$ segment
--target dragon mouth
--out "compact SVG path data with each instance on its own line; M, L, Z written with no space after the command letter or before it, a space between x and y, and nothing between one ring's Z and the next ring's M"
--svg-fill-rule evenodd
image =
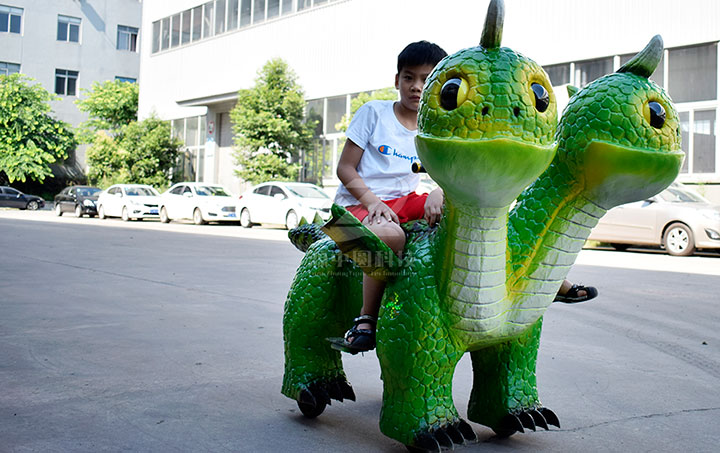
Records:
M419 157L425 169L444 191L447 198L455 204L486 208L499 208L507 206L533 181L548 167L556 152L556 144L542 145L509 138L473 139L440 138L423 134L416 136L416 145Z
M679 147L665 151L654 149L633 148L612 143L595 140L588 144L584 151L584 162L581 173L585 181L585 191L588 198L595 201L602 206L606 200L612 200L613 205L622 204L639 199L648 198L658 193L675 180L680 171L685 154Z

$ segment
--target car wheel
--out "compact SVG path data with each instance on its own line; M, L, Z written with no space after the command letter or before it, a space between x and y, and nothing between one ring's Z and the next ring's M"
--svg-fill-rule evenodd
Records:
M241 212L240 219L240 223L242 227L247 228L251 228L252 224L250 214L248 209L247 208L243 208Z
M294 210L290 210L287 215L286 218L286 223L285 225L288 230L296 228L298 225L298 217Z
M692 255L695 250L694 238L692 232L685 224L679 223L672 223L667 229L663 239L663 244L666 250L670 255L679 256L687 256Z
M616 250L620 251L624 251L628 249L630 245L629 244L615 243L611 243L610 245Z
M128 221L130 220L128 211L127 207L123 207L121 217L123 221Z
M33 200L27 203L26 209L34 211L39 209L39 204L37 201Z
M62 213L62 208L60 204L61 203L55 203L54 209L56 216L62 216L63 212Z
M163 206L160 210L160 219L161 223L169 223L170 221L170 219L167 214L166 208Z
M103 206L101 205L99 206L98 207L98 215L99 219L105 219L106 217Z
M82 213L82 209L80 205L76 205L75 210L75 217L80 218L81 218L83 214Z
M202 216L202 212L201 212L200 208L196 208L193 213L193 220L196 225L202 225L206 223Z

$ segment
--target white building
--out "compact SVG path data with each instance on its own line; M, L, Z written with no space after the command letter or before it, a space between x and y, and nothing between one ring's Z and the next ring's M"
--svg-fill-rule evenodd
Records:
M232 139L228 114L235 102L237 90L252 87L257 70L270 58L281 57L294 69L309 101L308 108L322 115L320 151L307 155L305 165L321 165L326 187L337 183L333 174L338 155L335 125L348 110L351 97L357 93L393 86L397 55L408 42L424 39L437 43L449 53L478 44L489 0L219 0L202 2L198 0L144 0L141 38L140 117L154 113L173 122L174 132L185 140L195 179L222 183L238 193L243 185L233 174ZM581 86L615 69L646 45L653 35L662 34L666 48L664 59L652 79L665 86L681 114L684 148L688 154L681 180L701 184L706 195L720 201L720 147L717 130L719 110L718 43L720 39L720 3L715 0L603 0L506 0L503 45L529 56L546 68L560 96L565 90L560 86L567 83Z
M0 74L6 74L20 72L33 78L49 91L58 94L62 99L52 104L55 117L76 126L87 119L87 115L79 111L74 102L80 97L82 89L91 89L93 82L119 79L133 81L138 79L140 61L138 43L142 11L140 0L0 0ZM85 156L76 154L70 162L83 166Z

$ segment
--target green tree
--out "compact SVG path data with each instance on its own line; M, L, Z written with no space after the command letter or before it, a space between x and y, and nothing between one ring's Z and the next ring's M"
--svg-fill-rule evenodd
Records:
M88 97L76 101L79 110L88 113L89 119L80 126L84 138L92 140L95 132L100 130L115 131L132 122L137 120L139 86L135 83L127 82L117 80L113 81L109 80L102 83L94 82L91 90L81 90Z
M282 59L274 59L267 62L258 72L254 87L239 91L237 105L230 113L236 147L235 160L243 168L235 173L252 184L274 179L295 180L299 169L298 165L290 163L297 160L301 151L309 147L312 139L315 123L304 121L304 111L305 103L303 90L297 82L297 76Z
M103 131L98 131L87 153L87 159L89 166L88 178L93 183L104 187L116 183L129 183L148 184L162 188L168 186L171 170L176 164L181 143L178 139L171 137L169 122L153 117L141 121L133 121L119 129L114 137Z
M59 99L38 84L31 84L32 79L22 74L0 75L0 173L4 173L9 182L17 180L25 182L27 178L41 182L47 177L53 175L49 164L66 159L69 151L76 146L74 134L69 125L52 117L49 101Z
M346 131L352 118L359 108L366 103L372 100L398 100L398 93L396 89L392 87L388 87L368 93L366 92L359 93L351 102L351 110L349 115L347 114L343 116L340 122L335 125L336 130L342 132Z

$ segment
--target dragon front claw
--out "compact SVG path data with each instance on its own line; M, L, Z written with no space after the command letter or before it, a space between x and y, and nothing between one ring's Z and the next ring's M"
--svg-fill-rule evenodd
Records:
M302 390L297 399L297 403L300 410L307 418L314 418L320 415L324 410L327 405L331 405L331 398L341 402L346 399L355 401L355 395L351 385L344 377L337 377L331 379L315 381Z
M412 444L406 446L410 452L417 453L439 452L443 449L454 449L454 445L463 445L469 442L473 442L477 440L477 436L471 426L460 418L457 422L435 429L417 434Z

